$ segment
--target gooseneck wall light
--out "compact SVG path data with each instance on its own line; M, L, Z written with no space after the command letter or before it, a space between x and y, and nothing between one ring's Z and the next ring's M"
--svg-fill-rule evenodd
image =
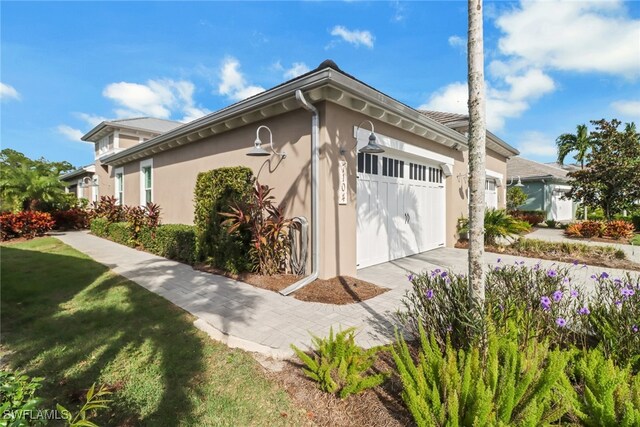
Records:
M260 130L265 129L269 132L269 144L272 152L277 155L281 157L282 159L286 158L286 153L283 151L279 153L276 151L273 145L273 139L271 129L264 125L262 125L257 128L256 133L256 139L254 142L254 147L245 155L250 156L270 156L271 154L266 150L262 146L262 142L259 136Z
M369 136L368 144L357 151L361 153L368 153L372 154L379 153L383 153L385 150L380 146L376 142L376 138L375 133L374 126L372 122L368 120L363 120L358 126L356 130L356 135L355 137L356 141L352 149L357 147L358 141L358 133L361 127L365 122L369 123L371 128L371 132ZM341 147L340 153L344 156L346 154L347 150Z
M521 181L521 177L519 176L517 176L518 180L516 184L514 185L513 182L514 178L512 177L507 185L508 187L513 185L513 186L518 187L524 187L524 186Z

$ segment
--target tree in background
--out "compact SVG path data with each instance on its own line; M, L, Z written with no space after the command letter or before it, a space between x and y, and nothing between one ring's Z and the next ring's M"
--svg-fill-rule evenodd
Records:
M603 119L591 122L596 128L590 135L592 148L585 158L585 167L581 170L569 173L571 189L569 196L573 199L594 208L601 207L607 219L611 219L616 213L620 213L626 209L631 209L640 199L640 136L637 132L634 123L626 124L624 131L619 131L620 121L616 119L609 121Z
M468 0L468 86L469 98L468 102L469 114L469 245L468 263L470 299L483 307L485 298L484 269L484 238L485 188L486 172L485 168L486 144L486 126L484 64L483 39L483 0Z
M64 185L60 179L61 174L74 169L70 162L51 162L42 158L35 160L30 159L20 152L10 149L0 150L0 202L2 210L35 210L40 202L52 203L66 199Z
M519 187L515 187L508 188L506 197L507 197L506 203L508 211L513 211L526 202L528 198L527 194Z
M563 165L566 158L570 153L575 152L574 159L581 164L581 169L584 169L585 162L588 152L593 148L593 141L587 129L587 125L581 124L576 127L576 134L565 133L561 135L556 139L556 143L558 151L558 155L557 160L560 165ZM585 204L584 209L584 219L587 220L587 207Z

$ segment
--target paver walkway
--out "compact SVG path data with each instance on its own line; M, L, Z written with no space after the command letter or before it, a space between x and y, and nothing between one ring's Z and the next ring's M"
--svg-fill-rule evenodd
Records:
M400 307L402 297L410 286L406 275L436 268L450 269L457 273L465 273L467 268L467 250L443 248L359 270L357 277L390 288L388 292L361 303L339 306L301 301L224 277L194 270L190 266L140 251L82 232L69 232L58 235L59 239L110 268L115 272L162 296L178 306L198 317L194 324L214 338L230 345L278 358L291 357L290 343L302 347L310 343L310 333L325 337L333 325L334 330L354 326L358 328L357 342L366 348L391 342L394 335L393 313ZM524 260L527 265L534 265L538 260L505 255L485 253L487 264L496 264L498 257L506 264ZM574 277L582 282L593 283L589 276L605 270L599 267L573 268ZM551 261L540 261L545 269L558 264ZM623 275L623 270L606 269L611 275Z

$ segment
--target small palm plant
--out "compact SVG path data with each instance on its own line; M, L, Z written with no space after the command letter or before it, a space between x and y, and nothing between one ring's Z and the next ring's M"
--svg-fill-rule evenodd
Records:
M485 244L490 245L496 245L498 239L504 239L513 237L529 230L530 226L525 222L517 219L510 215L503 209L488 209L485 213L484 227L485 229ZM469 222L467 218L459 220L459 233L468 233Z

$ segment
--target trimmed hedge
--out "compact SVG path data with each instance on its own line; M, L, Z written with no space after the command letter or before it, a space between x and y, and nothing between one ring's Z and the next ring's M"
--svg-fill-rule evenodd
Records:
M109 221L103 218L93 218L90 223L90 229L91 233L99 237L103 237L104 238L108 237L108 231Z
M230 212L232 206L244 204L253 191L253 174L250 168L244 167L224 167L198 174L194 193L195 207L195 215L194 222L196 229L196 260L209 262L213 266L234 273L250 270L251 266L247 254L249 253L251 236L250 231L246 229L242 229L230 234L222 223L226 219L219 214L223 212Z
M196 231L194 226L179 224L167 224L160 226L154 230L146 228L139 234L139 244L146 250L157 255L192 265L195 261Z
M132 247L135 247L135 241L132 233L130 229L129 223L125 222L116 222L108 225L108 237L113 241L120 244Z

